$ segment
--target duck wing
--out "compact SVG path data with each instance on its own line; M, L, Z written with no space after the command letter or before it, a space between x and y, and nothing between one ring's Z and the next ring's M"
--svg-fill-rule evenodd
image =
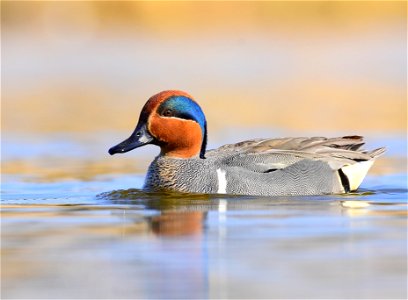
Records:
M263 152L272 149L304 151L306 150L310 152L314 150L320 150L330 148L335 149L357 150L364 144L363 137L359 136L345 136L343 137L330 138L320 137L312 137L308 138L306 137L267 139L256 139L248 140L233 144L228 144L212 150L207 151L207 155L211 155L215 154L218 155L229 152Z
M310 165L314 163L319 164L323 162L329 165L333 171L343 170L350 181L356 182L353 186L359 185L371 166L374 159L385 152L385 148L380 148L370 151L366 151L361 148L364 144L363 137L359 136L345 136L333 138L317 137L307 138L303 137L293 138L265 139L259 139L249 140L234 144L229 144L207 152L206 157L218 157L222 160L221 165L235 167L260 173L269 173L278 170L283 170L301 161L307 160ZM363 162L369 162L369 164L359 164ZM358 168L350 168L358 165ZM358 179L354 179L357 175Z

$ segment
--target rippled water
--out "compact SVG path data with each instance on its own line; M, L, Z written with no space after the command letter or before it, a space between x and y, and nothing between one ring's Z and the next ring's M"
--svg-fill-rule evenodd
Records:
M143 175L120 175L96 176L91 180L74 179L39 182L22 175L7 175L2 178L2 298L227 298L406 298L407 261L406 196L406 174L369 176L358 193L342 196L292 197L259 197L169 194L147 193L137 189L123 189L124 186L142 186Z

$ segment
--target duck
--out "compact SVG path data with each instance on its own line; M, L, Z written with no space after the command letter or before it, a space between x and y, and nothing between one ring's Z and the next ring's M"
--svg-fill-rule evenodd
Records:
M352 135L332 138L314 137L257 138L222 146L216 149L207 150L207 122L203 111L196 100L186 92L178 90L165 90L150 97L143 107L136 127L130 137L108 150L109 154L124 153L149 144L160 146L160 153L151 163L148 168L143 190L157 192L157 191L187 193L269 196L321 195L350 193L357 190L376 159L386 151L385 146L369 151L363 150L364 141L362 136Z

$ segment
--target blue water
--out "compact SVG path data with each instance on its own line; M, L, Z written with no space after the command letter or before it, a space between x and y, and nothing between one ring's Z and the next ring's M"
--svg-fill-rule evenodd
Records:
M358 192L346 195L295 197L259 197L146 193L140 190L144 179L143 171L149 161L145 159L150 150L141 154L143 160L137 159L139 153L124 164L125 156L107 157L106 151L110 145L100 142L90 146L58 139L46 147L32 147L33 151L28 151L18 142L9 142L3 162L1 201L2 298L40 298L44 299L69 298L179 299L194 298L396 298L405 299L407 295L407 177L401 156L405 145L404 141L387 142L389 159L394 171L390 173L387 164L368 175ZM136 171L123 172L128 163L137 164ZM119 170L113 167L121 163Z
M137 189L120 189L124 186L142 184L144 176L126 175L96 178L87 182L76 180L46 183L26 182L17 176L6 178L2 188L2 272L6 275L2 285L2 297L7 298L192 298L352 298L404 298L406 294L406 196L406 175L368 176L362 190L356 194L344 196L290 197L252 197L161 194L146 194ZM349 207L357 201L361 207Z

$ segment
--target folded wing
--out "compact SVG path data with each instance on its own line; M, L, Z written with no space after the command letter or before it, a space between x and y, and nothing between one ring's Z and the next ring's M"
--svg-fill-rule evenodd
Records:
M330 138L318 137L306 138L302 137L296 138L262 139L249 140L234 144L225 145L217 149L211 150L206 153L206 157L213 157L218 156L223 160L222 164L233 167L237 167L259 173L269 173L279 170L283 170L301 161L307 160L309 165L325 163L329 165L331 170L333 170L342 182L345 191L351 191L356 190L361 183L375 159L385 152L385 148L380 148L370 151L362 150L364 144L363 137L359 136L343 136L345 137Z

